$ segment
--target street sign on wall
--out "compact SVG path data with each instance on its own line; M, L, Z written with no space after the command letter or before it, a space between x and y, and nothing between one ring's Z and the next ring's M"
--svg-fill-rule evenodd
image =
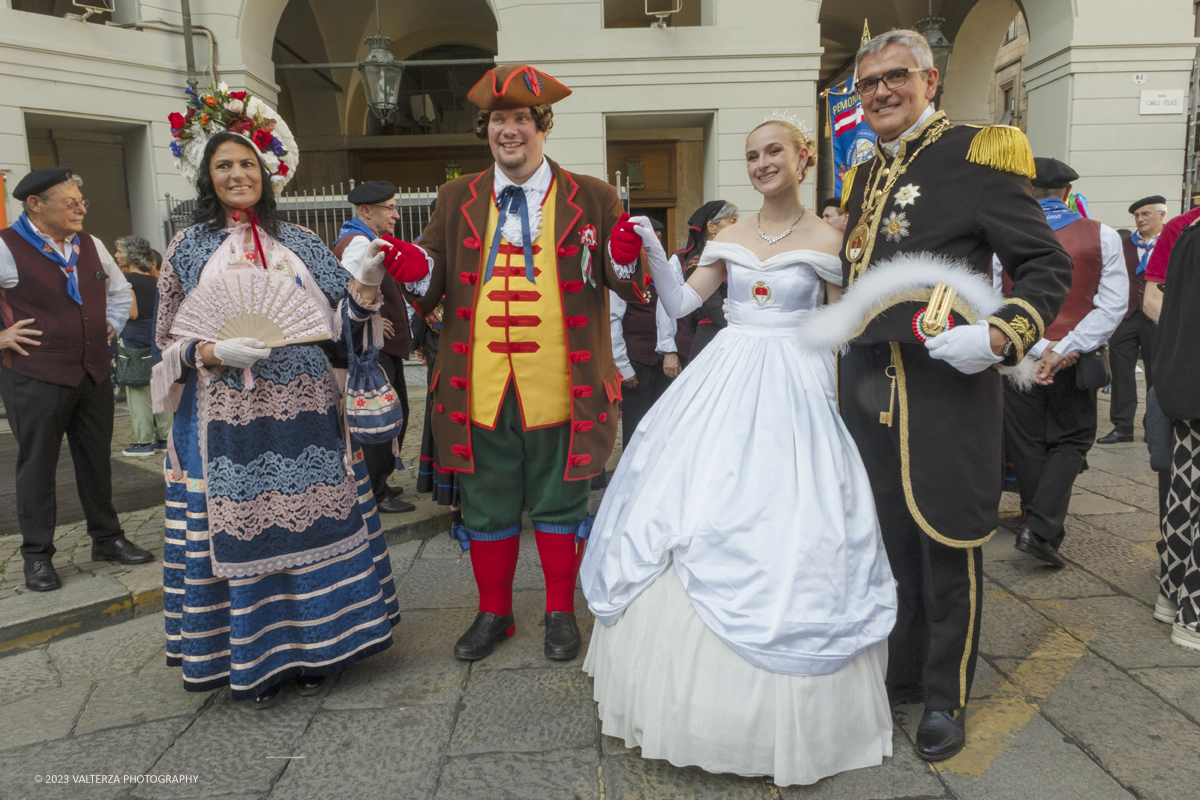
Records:
M1185 90L1180 89L1176 90L1141 90L1139 115L1179 114L1185 113Z

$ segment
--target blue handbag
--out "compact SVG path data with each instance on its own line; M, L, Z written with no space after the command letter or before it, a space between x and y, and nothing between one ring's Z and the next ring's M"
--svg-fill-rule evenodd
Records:
M394 440L399 434L404 422L404 417L399 395L390 384L383 369L379 364L379 353L369 333L373 315L363 324L363 349L361 355L354 352L348 307L344 305L342 311L342 330L347 349L348 366L344 405L347 429L351 437L360 444L382 444Z

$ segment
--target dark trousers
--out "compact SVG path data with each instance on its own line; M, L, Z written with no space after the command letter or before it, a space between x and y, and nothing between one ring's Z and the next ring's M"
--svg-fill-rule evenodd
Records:
M380 500L385 496L388 480L395 470L395 457L391 441L380 444L363 444L362 450L375 498ZM394 390L398 393L404 417L404 422L396 439L402 446L409 419L409 403L402 360L396 356L380 351L379 362Z
M622 387L622 437L623 449L627 448L634 432L644 416L673 381L665 375L661 361L653 366L630 360L637 382L637 388Z
M66 434L74 466L78 493L90 536L97 542L108 541L123 534L112 502L111 443L113 431L114 397L108 382L98 386L89 375L76 387L67 387L30 378L0 367L0 391L18 447L15 476L18 523L22 534L21 552L26 561L49 561L56 552L53 541L56 518L56 472L62 441Z
M1076 369L1073 365L1059 372L1050 386L1035 386L1024 392L1014 390L1006 381L1004 414L1006 456L1013 466L1022 504L1026 510L1026 524L1033 533L1057 547L1061 543L1073 485L1084 465L1086 456L1096 438L1097 424L1097 392L1076 387Z
M1153 344L1157 326L1139 309L1130 317L1122 321L1110 338L1110 361L1112 373L1110 419L1115 429L1124 434L1133 434L1135 417L1138 403L1136 379L1137 356L1140 347L1143 358L1143 367L1147 391L1153 386L1152 374Z

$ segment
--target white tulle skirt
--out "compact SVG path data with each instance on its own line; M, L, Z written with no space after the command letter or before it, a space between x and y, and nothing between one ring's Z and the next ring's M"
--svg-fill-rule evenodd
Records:
M670 567L627 607L622 617L610 627L596 623L583 668L593 679L604 734L623 739L627 747L640 747L644 758L665 759L676 766L696 765L710 772L754 776L771 775L777 785L809 784L842 771L878 765L892 754L892 721L884 683L887 658L886 640L871 645L836 672L818 675L798 675L773 672L752 665L715 634L697 614L674 568Z

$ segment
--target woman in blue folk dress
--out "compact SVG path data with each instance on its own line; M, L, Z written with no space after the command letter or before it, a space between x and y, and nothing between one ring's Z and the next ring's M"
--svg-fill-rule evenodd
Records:
M277 703L283 683L294 677L298 695L316 694L327 676L389 647L399 614L390 564L360 451L349 455L338 411L342 396L332 366L346 363L345 345L336 346L339 317L359 343L364 322L378 309L382 254L363 265L362 276L352 277L313 233L276 218L271 182L278 182L280 158L268 159L254 130L243 135L223 131L205 139L195 172L198 195L197 223L176 236L168 248L159 283L157 347L162 354L152 384L156 407L176 410L167 465L164 597L168 665L181 666L187 691L206 691L229 684L234 700L250 699L257 709ZM232 269L265 269L292 277L322 308L332 341L270 348L249 337L212 343L171 334L183 300L200 285Z

